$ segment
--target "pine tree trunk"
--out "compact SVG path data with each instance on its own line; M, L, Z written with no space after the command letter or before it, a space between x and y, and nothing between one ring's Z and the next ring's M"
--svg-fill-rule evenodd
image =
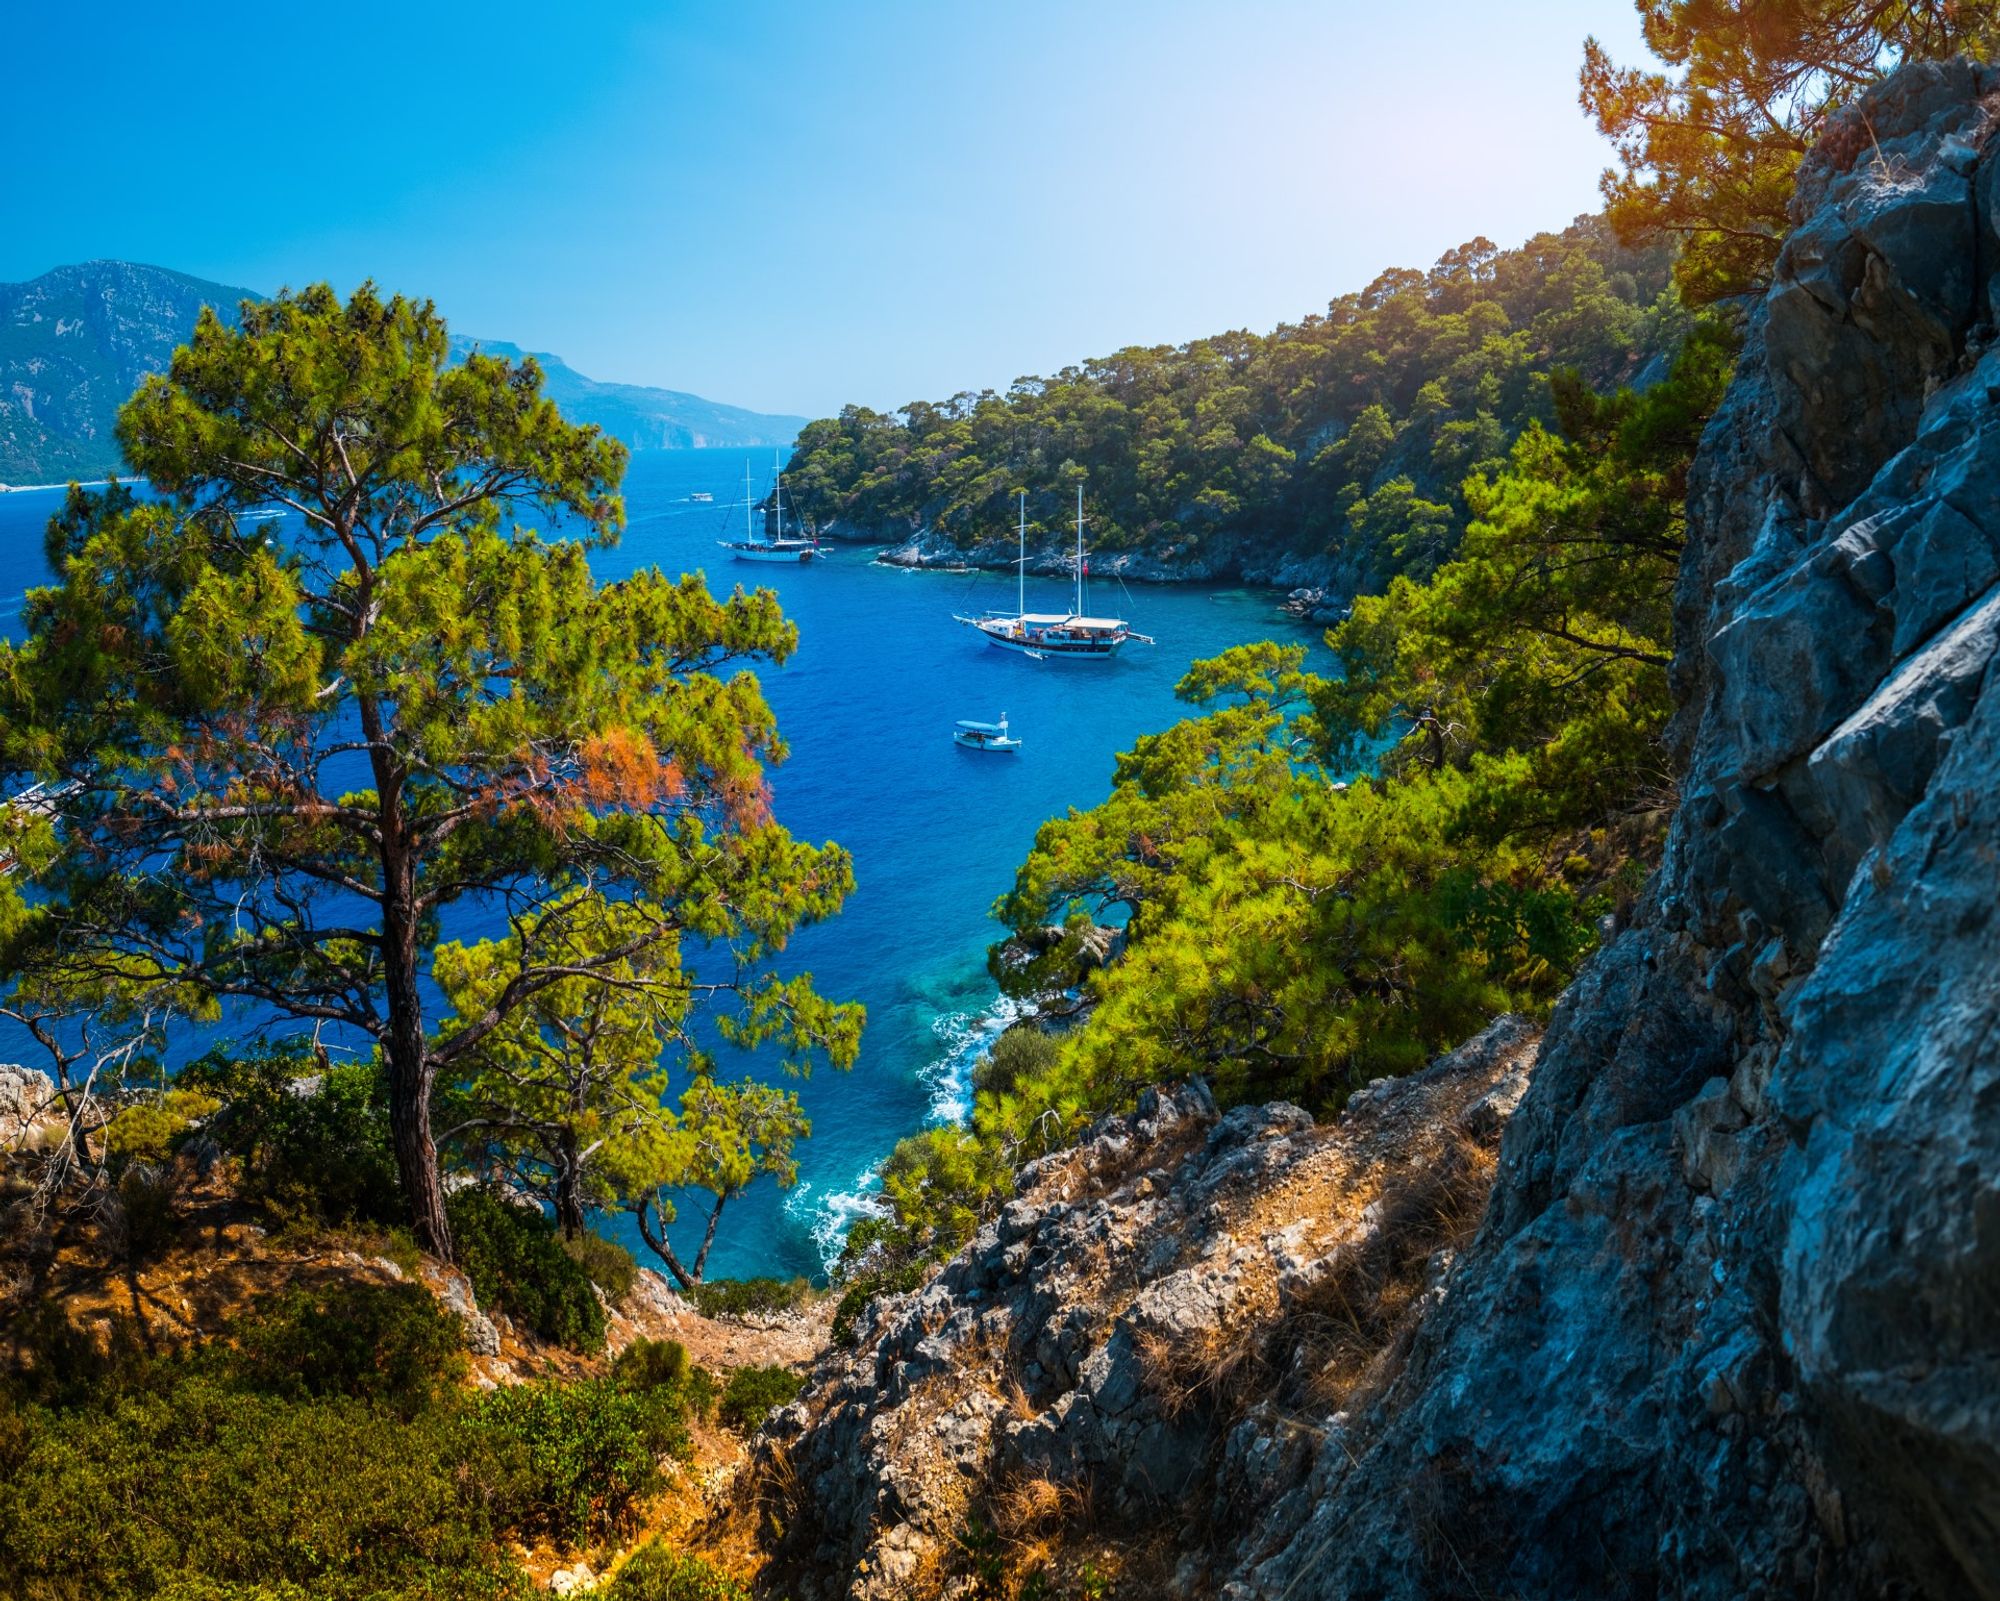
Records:
M683 1290L692 1291L699 1281L681 1262L666 1238L664 1221L656 1235L651 1222L652 1210L650 1201L642 1200L632 1211L645 1242L663 1262Z
M406 832L401 800L402 771L389 755L381 735L379 710L365 699L360 707L377 784L382 872L382 955L388 1029L383 1043L388 1065L391 1133L397 1167L414 1236L420 1249L448 1262L453 1253L430 1114L436 1067L427 1050L418 983L418 928L415 860Z
M692 1276L696 1283L702 1282L706 1261L716 1235L721 1213L728 1197L726 1193L720 1193L717 1197L708 1221L703 1241L692 1266Z
M554 1200L554 1207L558 1224L564 1237L570 1240L578 1239L585 1230L585 1218L580 1196L580 1162L577 1156L574 1137L565 1132L560 1141Z

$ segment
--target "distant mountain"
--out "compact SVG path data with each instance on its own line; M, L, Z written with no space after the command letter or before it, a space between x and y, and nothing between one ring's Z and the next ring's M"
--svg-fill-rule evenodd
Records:
M166 269L113 260L59 267L25 283L0 284L0 483L35 483L101 477L121 465L113 428L117 409L146 374L164 370L174 349L187 339L204 303L234 321L240 300L258 297L251 291L208 282Z
M527 352L508 342L453 335L451 343L455 358L472 349L516 359L532 353L545 372L545 391L571 420L596 424L637 451L732 446L789 447L808 421L805 417L760 413L716 402L688 393L642 386L599 382L576 372L554 354Z
M0 483L38 483L101 477L122 467L113 431L117 409L145 375L164 370L174 349L189 338L201 306L210 305L233 324L240 301L264 298L255 291L213 283L159 267L98 260L55 269L23 284L0 284ZM789 447L805 418L762 414L670 390L597 382L574 371L557 357L539 354L549 394L573 421L595 423L636 450L737 446ZM454 356L475 348L516 358L524 353L510 342L453 337Z

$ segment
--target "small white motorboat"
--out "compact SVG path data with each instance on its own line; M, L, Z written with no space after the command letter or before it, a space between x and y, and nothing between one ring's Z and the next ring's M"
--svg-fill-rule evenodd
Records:
M959 745L969 749L1011 753L1020 750L1021 740L1010 736L1007 717L1004 713L997 723L969 720L961 720L956 723L953 734L954 741Z

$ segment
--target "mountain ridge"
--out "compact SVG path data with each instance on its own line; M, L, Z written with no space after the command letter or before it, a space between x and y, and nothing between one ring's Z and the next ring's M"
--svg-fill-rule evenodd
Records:
M58 266L34 278L0 285L0 485L106 477L122 467L114 432L117 409L146 375L164 370L175 348L188 339L201 307L208 304L232 324L242 300L265 298L257 292L150 264L100 259ZM593 423L636 450L745 446L788 446L806 418L760 413L682 391L593 380L553 355L535 353L545 372L546 391L573 421ZM458 359L473 347L512 357L529 353L511 342L454 335L451 348Z

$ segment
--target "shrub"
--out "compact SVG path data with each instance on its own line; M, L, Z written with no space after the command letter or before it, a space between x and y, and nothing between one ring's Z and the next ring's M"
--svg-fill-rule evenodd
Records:
M168 1162L182 1137L220 1106L219 1100L195 1090L178 1086L163 1092L148 1093L123 1108L105 1124L102 1135L106 1152L116 1168L128 1163L160 1165Z
M590 1281L597 1285L614 1305L622 1302L631 1292L637 1276L637 1262L632 1252L615 1242L587 1230L578 1239L564 1241L565 1249L583 1268Z
M657 1486L662 1455L691 1456L681 1395L667 1388L636 1392L609 1378L567 1383L549 1380L495 1390L480 1400L469 1419L469 1463L499 1521L508 1528L570 1546L607 1538L631 1527L637 1503Z
M379 1402L406 1419L427 1408L464 1372L462 1326L420 1285L396 1283L387 1285L355 1284L295 1290L260 1310L243 1330L234 1366L245 1380L271 1393L311 1397L338 1395Z
M638 1338L622 1351L613 1363L612 1374L624 1388L640 1391L685 1384L693 1368L685 1348L680 1342L671 1340L660 1341Z
M920 1287L924 1280L925 1264L918 1260L904 1260L893 1264L864 1268L850 1278L836 1308L831 1327L831 1337L836 1344L845 1346L853 1343L860 1315L876 1296L905 1293Z
M152 1382L68 1411L29 1409L0 1504L0 1595L51 1598L185 1597L186 1601L311 1596L314 1601L361 1601L420 1595L493 1598L521 1594L520 1577L484 1507L460 1486L448 1413L435 1412L406 1423L371 1403L333 1395L305 1401L242 1389L185 1361L163 1362Z
M178 1229L179 1174L172 1164L158 1165L135 1163L118 1176L116 1187L118 1236L128 1257L137 1262L157 1255L171 1243Z
M990 1050L974 1067L973 1084L974 1091L995 1095L1009 1094L1021 1080L1040 1076L1054 1067L1060 1048L1057 1040L1031 1021L1013 1024L1003 1032Z
M621 1352L612 1367L612 1379L621 1387L634 1393L671 1392L691 1415L704 1419L715 1404L716 1382L708 1371L692 1364L684 1346L675 1340L657 1341L639 1338Z
M687 1295L703 1316L711 1318L777 1315L800 1307L809 1292L809 1286L803 1278L783 1280L771 1276L739 1280L722 1279L696 1285Z
M313 1055L303 1041L285 1041L243 1055L217 1049L183 1069L177 1082L190 1090L204 1090L224 1103L208 1129L222 1149L241 1160L244 1193L283 1221L332 1224L393 1223L403 1215L390 1146L386 1086L380 1069L374 1063L329 1063Z
M747 1434L759 1428L771 1413L795 1399L803 1387L803 1378L788 1369L776 1366L738 1368L732 1373L720 1399L718 1413L721 1420Z
M603 1348L605 1317L584 1266L566 1251L552 1223L538 1211L515 1205L487 1191L466 1190L447 1198L447 1212L458 1257L482 1305L499 1307L542 1339L587 1353Z
M690 1554L674 1552L656 1540L641 1548L619 1569L608 1593L610 1601L750 1601L750 1591L711 1563Z

